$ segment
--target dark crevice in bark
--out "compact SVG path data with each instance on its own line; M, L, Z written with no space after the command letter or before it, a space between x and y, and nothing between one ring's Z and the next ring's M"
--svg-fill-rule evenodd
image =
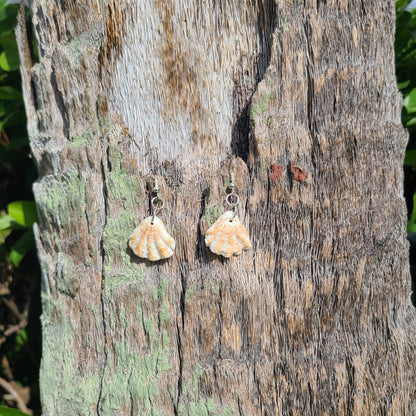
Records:
M239 115L233 127L232 132L231 148L234 155L244 160L244 162L247 162L249 153L249 141L250 119L251 97L249 101Z
M319 10L322 6L326 5L326 0L317 0L317 11L319 14Z
M276 25L276 7L275 0L259 0L257 7L258 12L257 19L257 25L260 42L260 52L257 59L257 74L251 74L255 81L253 91L246 100L245 103L241 103L243 97L241 97L242 94L241 87L236 86L233 99L237 115L232 131L231 148L233 154L247 162L250 150L250 121L251 99L254 92L263 78L270 63L271 54L273 42L273 35Z
M103 189L102 188L103 196L103 214L104 216L102 228L102 234L100 243L101 263L101 276L102 280L100 298L101 316L103 328L104 346L104 361L102 367L100 379L100 383L97 404L97 415L100 415L100 405L102 398L103 385L105 369L107 365L108 360L107 341L107 335L108 333L106 323L105 309L104 305L105 265L104 231L106 227L107 223L108 211L108 192L106 180L106 169L104 165L104 161L102 159L101 164L101 170ZM108 148L107 146L106 159L108 160Z
M63 96L62 92L58 89L58 86L56 76L54 71L52 71L50 77L51 85L53 88L55 97L55 101L58 108L60 112L62 117L63 127L63 132L66 138L69 139L69 117L67 108L64 102Z
M202 262L209 262L208 257L204 254L206 251L206 247L203 236L201 228L201 220L205 214L206 204L208 200L210 193L210 187L206 187L203 191L200 201L200 208L198 220L197 231L196 257L198 259Z
M180 301L180 307L182 327L180 329L178 324L176 325L177 347L178 351L179 367L179 372L177 386L177 395L176 404L174 404L174 412L175 416L179 415L178 414L178 410L180 399L182 394L183 374L183 358L182 345L181 330L184 331L185 323L185 306L186 284L186 274L182 267L180 267L181 286Z
M311 138L312 142L312 156L311 161L315 167L316 154L315 143L316 142L315 135L315 131L313 113L313 99L314 93L313 80L310 71L309 67L307 67L307 84L308 88L307 93L307 106L308 128L309 134Z
M129 389L130 408L130 416L134 416L134 400L133 395L131 389ZM130 386L131 379L132 373L132 371L131 370L128 378L128 382L127 385Z
M185 271L180 266L181 284L181 288L182 286L180 297L180 307L182 323L182 330L184 330L185 322L185 304L186 284L186 279L185 275L186 275Z
M306 47L307 58L308 64L306 68L307 80L307 109L308 129L310 137L312 142L311 155L311 162L314 167L315 172L316 170L316 165L319 158L318 147L319 149L319 144L316 138L315 134L317 130L316 125L316 121L314 115L315 108L314 107L314 88L313 77L311 73L311 68L313 68L312 61L313 63L313 53L312 46L310 41L312 36L312 32L309 21L307 18L304 25L304 31Z
M289 162L286 167L286 172L287 178L289 185L290 192L292 192L293 188L293 176L291 172L290 166L290 162Z
M354 366L352 362L351 357L347 356L345 362L347 373L348 386L347 391L347 396L348 408L353 410L354 406L354 398L355 382L354 384L355 375Z
M241 406L241 402L239 397L237 397L238 412L239 416L243 416L244 414Z
M32 101L34 108L36 111L40 109L41 108L38 97L36 93L35 83L32 77L30 83L31 89ZM40 121L38 121L38 129L41 130L40 125Z
M254 361L253 370L253 378L256 386L259 405L261 414L267 415L267 411L263 413L264 409L264 406L261 392L260 387L260 383L257 377L256 370L256 361Z
M174 405L174 416L178 416L178 411L180 400L182 394L183 372L183 358L182 349L181 338L180 329L178 325L176 325L177 339L178 350L179 366L179 373L177 387L177 397L176 402Z
M222 282L221 285L219 289L218 306L218 314L219 322L218 335L219 333L218 340L218 357L222 359L222 327L223 321L222 302Z
M43 24L48 26L46 18L45 20L45 15L42 8L37 6L36 11L36 16L39 23L40 24L38 24L34 26L36 33L41 33L41 29ZM43 42L38 42L38 51L40 59L45 56L45 50L43 47ZM33 14L33 9L31 6L31 10Z
M273 40L273 35L276 25L276 7L275 0L259 0L258 9L258 28L261 47L260 55L258 61L258 71L257 84L262 80L267 69L270 63Z

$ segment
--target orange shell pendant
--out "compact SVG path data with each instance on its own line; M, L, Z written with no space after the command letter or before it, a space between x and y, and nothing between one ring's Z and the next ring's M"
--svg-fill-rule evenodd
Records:
M239 255L242 251L247 250L252 246L249 238L249 234L233 211L227 211L218 218L218 220L207 230L205 237L205 243L213 253L229 258L233 255Z
M147 259L151 261L156 261L170 257L173 255L175 247L175 240L170 236L161 220L157 217L150 216L142 221L129 237L129 246L137 256Z

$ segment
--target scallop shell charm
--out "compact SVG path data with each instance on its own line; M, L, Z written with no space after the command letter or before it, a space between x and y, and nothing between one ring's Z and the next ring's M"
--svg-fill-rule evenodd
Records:
M239 255L244 250L251 248L251 244L248 233L233 211L227 211L218 218L218 220L207 230L205 237L205 243L213 253L229 258L233 255Z
M172 257L175 247L175 240L170 236L161 220L156 216L150 216L143 220L130 236L129 239L129 246L137 256L147 259L151 261L156 261L167 258Z

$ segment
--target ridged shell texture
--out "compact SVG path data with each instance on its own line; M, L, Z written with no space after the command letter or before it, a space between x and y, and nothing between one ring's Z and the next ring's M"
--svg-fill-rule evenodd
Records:
M227 258L231 257L233 255L239 255L244 250L251 248L251 244L248 233L233 211L227 211L218 218L218 220L207 230L205 237L205 242L212 252L216 254L221 255Z
M162 221L157 217L150 216L143 220L130 236L129 239L129 246L137 256L147 259L151 261L156 261L167 258L172 257L175 247L175 241L168 233Z

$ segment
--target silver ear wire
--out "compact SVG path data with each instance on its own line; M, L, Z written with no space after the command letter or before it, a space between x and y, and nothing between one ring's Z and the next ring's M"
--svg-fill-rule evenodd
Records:
M153 194L156 194L155 195L151 200L151 209L152 219L151 224L153 225L155 217L159 211L160 212L163 209L165 204L163 199L159 196L159 187L158 180L155 176L154 181Z
M235 218L236 214L236 208L239 202L239 198L237 194L236 194L234 190L235 186L234 179L234 174L232 171L230 174L230 182L229 187L231 191L226 197L226 202L232 209L234 213L232 220Z
M229 186L233 191L235 186L234 181L234 174L235 173L231 172L230 177L230 182Z
M154 185L153 192L156 194L160 193L159 192L158 180L156 177L154 180Z

